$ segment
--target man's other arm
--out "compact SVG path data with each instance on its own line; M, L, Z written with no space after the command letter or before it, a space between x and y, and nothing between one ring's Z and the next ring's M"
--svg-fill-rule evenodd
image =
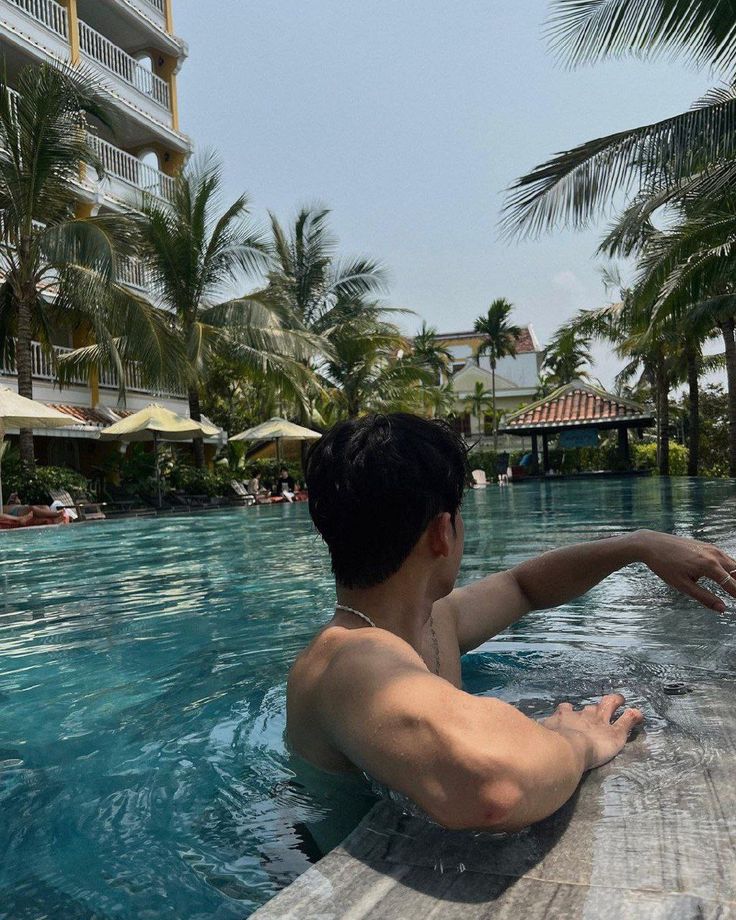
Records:
M492 575L454 591L435 605L439 611L442 607L454 618L461 654L475 648L532 610L553 608L582 595L615 571L634 562L642 562L669 584L713 610L721 612L725 609L724 601L697 583L700 578L707 577L736 597L736 581L723 583L731 571L736 569L736 561L715 546L652 531L641 530L628 534L553 550L504 572Z

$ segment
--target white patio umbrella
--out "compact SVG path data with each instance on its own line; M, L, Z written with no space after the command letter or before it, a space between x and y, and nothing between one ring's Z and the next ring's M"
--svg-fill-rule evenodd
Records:
M277 459L281 460L281 441L286 440L307 441L322 438L320 433L278 417L273 417L267 421L229 438L229 441L252 441L275 440L277 448Z
M15 391L7 387L0 387L0 510L3 506L2 475L2 465L3 443L5 435L7 429L34 428L57 428L78 424L78 420L68 415L62 413L40 402L21 396Z
M130 442L152 441L154 445L158 505L161 506L161 491L158 450L158 441L185 441L203 437L211 437L219 434L219 429L210 424L182 416L157 404L153 403L103 430L100 434L101 440L118 440Z

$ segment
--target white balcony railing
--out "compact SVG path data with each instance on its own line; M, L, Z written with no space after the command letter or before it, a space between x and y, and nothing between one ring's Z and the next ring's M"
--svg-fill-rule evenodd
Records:
M68 37L68 19L66 9L54 0L9 0L12 4L25 12L30 17L41 23L49 29L65 39Z
M165 14L164 0L145 0L146 3L151 6L155 9L161 14Z
M168 110L170 110L170 97L168 84L143 66L133 57L81 20L79 24L80 47L83 52L144 95L149 97Z
M55 360L48 351L38 342L34 341L31 347L32 369L34 379L56 382ZM144 393L152 395L176 397L184 395L182 391L155 391L144 385L140 368L134 364L126 369L126 387L128 391ZM118 389L118 379L116 373L108 370L100 373L99 378L99 387L107 389ZM0 361L0 374L7 376L16 376L17 370L14 360ZM86 375L78 374L68 381L67 385L87 386L88 381ZM56 358L74 351L69 347L53 346L52 350Z
M88 139L100 158L107 173L132 186L137 190L147 192L158 197L169 201L173 199L175 180L161 171L141 161L134 156L90 133Z
M117 276L119 281L128 286L141 291L147 291L149 287L147 273L144 265L140 260L132 259L120 259L117 269Z

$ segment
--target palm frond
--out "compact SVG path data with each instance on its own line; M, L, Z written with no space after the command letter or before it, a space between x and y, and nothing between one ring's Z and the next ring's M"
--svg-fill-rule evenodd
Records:
M730 71L736 61L736 4L731 0L554 0L548 26L548 36L555 52L573 66L612 57L627 55L684 55L700 66L721 68Z

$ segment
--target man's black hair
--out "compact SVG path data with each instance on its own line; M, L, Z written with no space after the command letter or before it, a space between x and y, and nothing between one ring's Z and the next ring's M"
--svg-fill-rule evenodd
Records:
M312 447L306 460L305 473L311 517L329 549L336 581L347 588L371 587L387 579L400 568L433 518L443 512L451 513L453 521L461 503L467 478L466 448L461 438L446 423L405 413L371 415L337 424Z

